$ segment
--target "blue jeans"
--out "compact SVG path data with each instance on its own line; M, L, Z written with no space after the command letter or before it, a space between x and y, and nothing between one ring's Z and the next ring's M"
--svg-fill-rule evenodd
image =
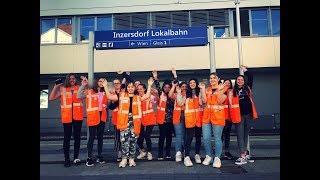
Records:
M176 135L175 140L176 141L175 144L175 150L176 152L180 151L181 152L183 151L182 147L184 143L185 135L185 120L184 111L181 111L180 122L179 124L174 124L175 134Z
M223 130L224 126L221 126L213 125L210 123L207 124L202 124L202 128L204 145L205 151L208 156L212 157L212 148L211 141L212 131L213 131L215 147L215 157L219 157L220 159L222 152L222 147L223 149L221 137Z

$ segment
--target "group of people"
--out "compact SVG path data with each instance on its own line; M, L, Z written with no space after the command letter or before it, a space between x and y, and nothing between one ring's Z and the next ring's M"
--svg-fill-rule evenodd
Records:
M185 166L194 166L190 156L190 151L193 138L195 136L195 150L194 159L195 163L206 165L212 164L214 168L221 168L221 155L229 159L233 158L229 151L231 125L234 124L237 134L237 141L239 149L239 157L234 164L241 165L252 161L247 147L250 128L250 120L258 118L252 96L253 75L244 66L240 66L245 74L236 76L234 88L230 79L221 81L217 73L211 73L208 88L203 82L199 82L196 78L192 78L187 82L179 81L176 70L172 68L173 80L165 80L161 88L157 71L153 71L147 85L143 84L138 80L134 81L128 72L117 71L123 78L121 84L119 79L113 79L114 91L110 91L107 85L108 81L104 78L98 78L90 83L86 77L81 76L81 86L76 85L76 74L68 74L64 83L55 84L48 99L53 100L60 98L61 110L61 118L64 129L64 138L63 145L65 161L64 166L68 168L71 164L69 149L72 132L74 140L74 151L73 164L78 165L82 163L79 158L80 136L84 112L84 101L86 105L87 125L89 129L89 138L87 144L87 166L94 166L93 149L93 144L96 136L98 153L96 163L105 163L102 153L104 128L106 123L108 110L112 110L112 122L115 127L115 150L118 154L119 167L136 166L135 158L140 159L145 158L153 160L151 135L154 126L158 125L160 133L158 143L158 160L171 159L171 152L172 134L175 133L175 162L183 161ZM202 162L200 155L201 134L204 142L205 157ZM214 154L211 142L212 133L214 137ZM142 145L145 139L147 148ZM165 155L164 157L164 144L166 140ZM137 158L136 151L138 145L139 151ZM151 88L154 83L157 88ZM154 112L154 104L157 110Z

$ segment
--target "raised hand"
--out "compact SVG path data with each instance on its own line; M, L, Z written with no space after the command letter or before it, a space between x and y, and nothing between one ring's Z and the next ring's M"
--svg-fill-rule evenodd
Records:
M152 77L151 76L148 80L148 85L151 86L152 85L154 81Z
M88 79L84 76L80 76L81 81L82 79L81 84L82 86L86 86L88 83Z
M158 75L156 70L153 70L152 73L155 80L157 80L157 77Z
M181 88L178 86L176 86L176 89L177 93L181 93Z
M198 86L200 89L205 89L205 84L202 82L200 82Z
M103 77L102 83L104 87L107 87L107 83L108 83L106 79L104 78Z
M248 71L247 68L249 67L242 65L240 65L240 67L244 72Z
M220 90L223 90L225 85L224 83L220 83L218 86L219 91Z
M173 67L172 69L172 73L175 78L177 77L176 69Z

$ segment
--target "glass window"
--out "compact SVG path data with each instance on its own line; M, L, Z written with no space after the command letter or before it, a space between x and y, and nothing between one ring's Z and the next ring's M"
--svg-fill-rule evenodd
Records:
M72 19L70 18L65 18L63 19L58 19L57 30L57 43L72 43Z
M275 35L280 35L280 10L278 9L273 9L271 10L272 24L272 34Z
M207 26L208 24L208 11L191 11L191 26Z
M44 19L42 20L41 21L41 43L55 43L55 19Z
M160 28L165 27L170 28L171 26L171 13L169 12L165 12L167 13L154 13L152 14L153 28Z
M250 36L249 19L249 14L248 10L240 10L240 24L241 32L241 36ZM234 36L237 36L237 26L236 11L233 11L234 27Z
M94 31L94 18L92 17L90 18L80 18L80 41L85 41L89 39L89 31Z
M189 25L189 12L185 11L183 12L172 12L172 27L188 27Z
M222 37L226 37L225 28L223 27L215 27L214 30L214 36L215 38Z
M209 25L218 26L225 26L229 25L228 11L226 10L210 10L209 13Z
M258 36L265 36L269 34L268 31L268 25L267 10L251 10L252 29L252 31L251 35Z
M97 31L113 30L112 29L112 18L110 17L97 17Z
M40 109L43 109L48 108L48 87L45 89L40 88Z
M149 13L141 13L137 14L133 14L131 15L132 17L131 16L132 23L131 21L132 26L131 29L140 29L149 28L150 26L150 18Z
M130 25L131 24L130 22L131 20L130 21L131 17L128 15L114 15L114 29L119 30L126 30L131 28Z

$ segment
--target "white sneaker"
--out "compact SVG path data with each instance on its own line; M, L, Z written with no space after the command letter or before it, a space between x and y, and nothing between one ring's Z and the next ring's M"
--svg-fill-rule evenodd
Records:
M206 155L206 157L202 163L204 165L209 165L211 163L212 159L210 156Z
M148 152L147 154L147 158L150 162L152 160L152 156L151 152Z
M141 159L145 157L147 154L146 152L142 151L140 151L140 153L137 157L137 159Z
M201 163L201 159L199 155L200 154L196 154L194 158L196 163L200 164Z
M220 168L221 166L221 160L217 157L214 158L213 167Z
M135 167L136 165L136 164L133 158L129 158L129 166L132 167L132 166Z
M180 151L177 151L177 152L175 156L175 161L177 162L181 162L182 160L182 155Z
M122 159L120 163L119 162L119 167L125 167L127 163L127 159Z
M247 161L246 157L241 158L243 157L241 157L239 158L235 161L236 166L237 165L242 165L247 163Z
M254 162L253 158L252 160L250 155L246 155L245 157L247 161L248 162L253 163Z
M188 157L187 155L184 159L184 165L188 167L193 166L192 160L191 162L189 155Z

